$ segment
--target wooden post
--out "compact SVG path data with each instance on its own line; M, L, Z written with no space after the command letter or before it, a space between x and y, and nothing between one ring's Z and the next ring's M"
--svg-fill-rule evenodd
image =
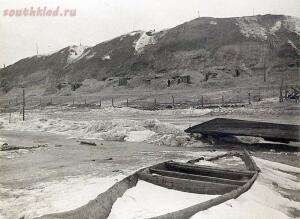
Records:
M287 99L288 90L288 86L286 84L285 86L285 99Z
M85 97L85 106L87 104L86 99Z
M72 105L74 105L75 101L74 96L72 99Z
M252 93L248 92L248 96L249 106L251 103L251 94Z
M25 121L25 90L23 87L23 107L22 111L23 117L23 121Z
M282 76L280 86L280 88L279 93L280 91L279 98L279 102L283 102L283 92L282 94L283 90L284 78L283 74Z
M279 97L279 101L280 103L283 102L283 97L282 90L282 86L280 86L280 88L279 93L280 91Z
M101 109L102 102L101 104L101 99L99 97L99 106Z
M224 106L224 96L222 94L222 106Z
M129 102L127 97L126 104L127 108L129 106Z
M112 97L112 107L114 107L114 99Z
M8 104L10 107L10 100L8 100Z
M204 97L202 95L201 100L201 105L203 109L204 106Z
M175 102L173 94L172 96L172 106L174 109L175 106Z
M154 100L154 106L156 106L157 102L155 97Z

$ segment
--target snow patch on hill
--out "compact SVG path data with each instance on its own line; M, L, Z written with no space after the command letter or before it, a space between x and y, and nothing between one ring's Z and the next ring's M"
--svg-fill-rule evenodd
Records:
M240 32L246 37L248 38L252 38L259 39L264 41L267 40L267 33L266 29L257 22L257 18L255 17L243 17L237 19L237 23L236 23L239 27L240 28Z
M137 54L139 54L143 52L145 47L148 45L155 44L156 42L156 41L153 35L151 34L154 32L150 32L150 31L148 32L143 32L138 40L135 42L134 46L135 48L135 52L136 50Z
M276 32L280 29L282 24L281 21L277 21L274 26L270 29L270 31L272 34L276 34L274 33Z
M86 58L87 60L95 56L96 52L95 52L91 54L86 56Z
M294 43L290 40L288 40L288 44L290 44L298 53L299 51L297 47L296 47Z
M69 55L67 61L69 64L72 63L73 63L86 56L89 52L90 51L86 49L90 48L86 46L74 46L76 45L69 47Z
M127 35L134 36L138 34L142 34L144 32L140 31L133 31L131 32Z
M103 62L105 60L110 60L111 59L110 55L104 55L102 58Z

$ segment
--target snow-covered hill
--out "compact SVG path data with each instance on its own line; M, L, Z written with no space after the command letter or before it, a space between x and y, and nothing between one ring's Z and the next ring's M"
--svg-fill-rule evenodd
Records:
M29 57L21 60L0 70L0 76L2 95L4 86L9 90L21 84L29 87L38 84L45 88L43 93L50 94L47 88L52 87L51 93L60 92L55 88L62 83L79 83L87 79L95 79L99 81L107 82L107 86L117 86L111 81L110 77L122 77L132 79L131 87L143 87L141 80L134 80L138 78L150 79L152 88L166 89L159 80L155 80L158 74L163 80L180 75L190 75L192 83L196 85L203 85L208 81L215 80L212 86L219 86L217 82L227 80L238 81L236 73L237 69L241 78L250 77L255 78L261 76L266 70L271 75L274 83L280 83L283 74L288 73L287 78L292 81L300 80L297 74L299 70L300 26L300 19L282 15L258 15L258 16L227 18L212 18L208 17L198 18L170 29L159 31L152 30L148 31L135 31L98 44L93 47L77 46L70 46L50 55Z

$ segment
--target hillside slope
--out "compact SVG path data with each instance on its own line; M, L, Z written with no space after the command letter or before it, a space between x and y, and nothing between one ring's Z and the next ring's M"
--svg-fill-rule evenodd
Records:
M60 93L63 86L74 88L74 84L80 84L88 79L101 89L119 85L116 77L131 79L125 85L131 88L145 86L155 89L162 89L167 88L167 80L180 75L190 75L192 84L189 86L219 86L219 82L229 81L228 86L236 86L232 81L247 81L249 77L254 78L260 78L264 75L268 75L268 80L279 83L284 74L286 81L294 82L299 80L300 19L282 15L257 15L259 16L228 18L215 18L203 17L182 24L176 27L158 32L152 31L136 31L99 44L93 47L77 46L70 46L50 55L44 56L35 56L23 59L0 70L1 89L2 95L13 88L22 85L27 87L40 86L44 95Z

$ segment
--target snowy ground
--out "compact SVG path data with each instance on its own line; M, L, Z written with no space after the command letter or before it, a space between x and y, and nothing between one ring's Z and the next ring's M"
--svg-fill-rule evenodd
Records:
M84 139L93 139L113 141L143 142L154 143L159 145L178 146L186 145L190 139L183 130L202 121L201 116L210 112L212 110L204 109L205 110L197 109L169 110L153 111L146 111L127 108L115 108L109 107L100 109L76 109L70 110L66 108L48 108L45 110L34 110L26 113L26 122L21 122L21 116L18 112L13 114L10 122L9 114L0 115L0 126L2 126L7 130L46 132L57 134L63 134L67 135L71 138Z
M262 172L250 190L237 199L228 201L222 204L205 211L197 213L191 219L214 218L226 218L230 219L235 218L243 219L254 218L292 218L296 216L294 212L299 211L300 203L284 197L280 194L280 189L299 190L299 178L292 174L300 174L300 168L296 168L291 166L264 160L259 158L254 159L262 170ZM212 195L203 195L193 194L175 191L150 184L140 180L137 186L128 190L114 205L109 219L125 218L139 218L156 216L187 207L217 197ZM273 187L275 183L278 187Z
M25 215L25 219L44 214L73 209L84 204L125 176L141 168L163 161L170 160L185 161L202 156L207 157L215 156L225 152L218 150L213 152L211 146L201 142L197 142L185 134L183 130L188 127L210 119L217 114L227 116L237 110L231 109L214 111L208 110L185 109L181 110L145 111L126 108L80 109L63 107L59 108L49 108L45 110L32 110L27 113L25 122L20 121L21 115L15 112L10 119L8 114L0 114L0 142L7 142L13 145L29 146L41 144L47 144L46 148L26 150L0 152L0 218L19 218ZM197 214L193 218L226 218L293 218L300 217L299 179L300 169L273 161L278 158L288 164L291 158L299 160L299 153L289 153L281 154L270 152L255 152L255 159L262 172L250 191L238 198ZM174 193L167 189L157 187L141 181L138 186L127 191L123 197L115 205L109 218L141 218L180 209L212 197L178 192ZM83 139L96 142L97 146L81 145L79 141ZM269 153L273 156L270 161L261 158L268 158ZM237 160L231 160L230 164L234 165ZM241 113L246 113L248 109L243 109ZM165 206L167 200L171 201Z

